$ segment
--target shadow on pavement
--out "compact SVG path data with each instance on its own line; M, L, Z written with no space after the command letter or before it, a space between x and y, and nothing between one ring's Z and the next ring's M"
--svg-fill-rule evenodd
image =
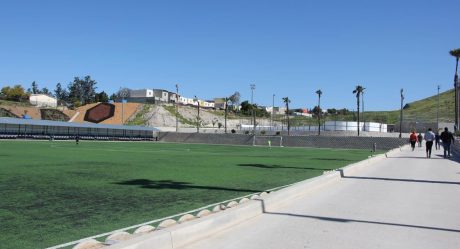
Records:
M419 159L427 159L426 157L414 156L387 156L387 158L402 158ZM433 156L429 159L445 159L442 156L438 155L431 155Z
M391 181L408 182L423 183L442 184L460 185L460 182L437 181L429 180L408 179L390 178L370 177L348 176L345 176L343 170L344 169L337 169L340 173L341 178L353 179L366 180L374 180Z
M460 233L460 230L456 229L445 228L437 227L425 226L415 225L396 223L376 221L364 220L353 219L333 217L319 216L299 214L287 213L272 212L268 212L265 207L264 200L258 200L261 204L262 211L264 214L275 215L282 215L287 216L304 218L313 219L332 222L349 223L363 223L379 225L394 226L422 229L441 231Z

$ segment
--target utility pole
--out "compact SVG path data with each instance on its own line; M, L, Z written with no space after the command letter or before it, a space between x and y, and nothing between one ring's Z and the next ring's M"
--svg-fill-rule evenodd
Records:
M178 97L179 85L177 84L175 85L176 89L176 134L178 131L178 101L179 95Z
M403 114L403 101L404 99L403 90L401 87L400 94L401 101L400 114L400 124L399 131L400 129L399 138L402 138L402 130Z
M440 85L438 85L437 88L437 133L439 129L439 99Z
M256 125L255 110L254 111L255 107L253 101L253 96L256 85L254 84L250 84L251 92L251 104L252 108L253 124L253 133L255 136L256 130Z

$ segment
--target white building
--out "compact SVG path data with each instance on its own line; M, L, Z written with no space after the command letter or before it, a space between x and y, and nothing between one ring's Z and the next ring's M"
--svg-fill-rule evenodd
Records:
M45 94L31 94L29 98L30 103L38 107L57 107L57 99L52 97Z

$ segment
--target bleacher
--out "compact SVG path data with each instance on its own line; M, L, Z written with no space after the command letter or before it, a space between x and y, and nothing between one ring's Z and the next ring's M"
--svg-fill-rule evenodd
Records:
M109 125L103 124L81 123L75 123L54 121L11 118L0 118L0 139L28 139L51 140L75 140L78 135L80 140L114 141L153 141L157 140L158 134L157 128L136 126Z

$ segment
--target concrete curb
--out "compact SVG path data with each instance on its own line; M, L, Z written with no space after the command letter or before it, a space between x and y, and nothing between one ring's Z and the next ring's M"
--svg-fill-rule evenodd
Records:
M148 249L152 248L159 249L169 249L178 248L199 240L210 236L220 231L224 230L276 208L299 197L332 183L339 181L344 174L349 174L360 169L383 159L397 151L401 151L400 147L387 152L347 166L337 170L328 172L320 176L302 181L264 196L251 199L234 207L180 224L169 227L138 236L126 241L122 241L114 245L109 246L104 248L113 249Z

